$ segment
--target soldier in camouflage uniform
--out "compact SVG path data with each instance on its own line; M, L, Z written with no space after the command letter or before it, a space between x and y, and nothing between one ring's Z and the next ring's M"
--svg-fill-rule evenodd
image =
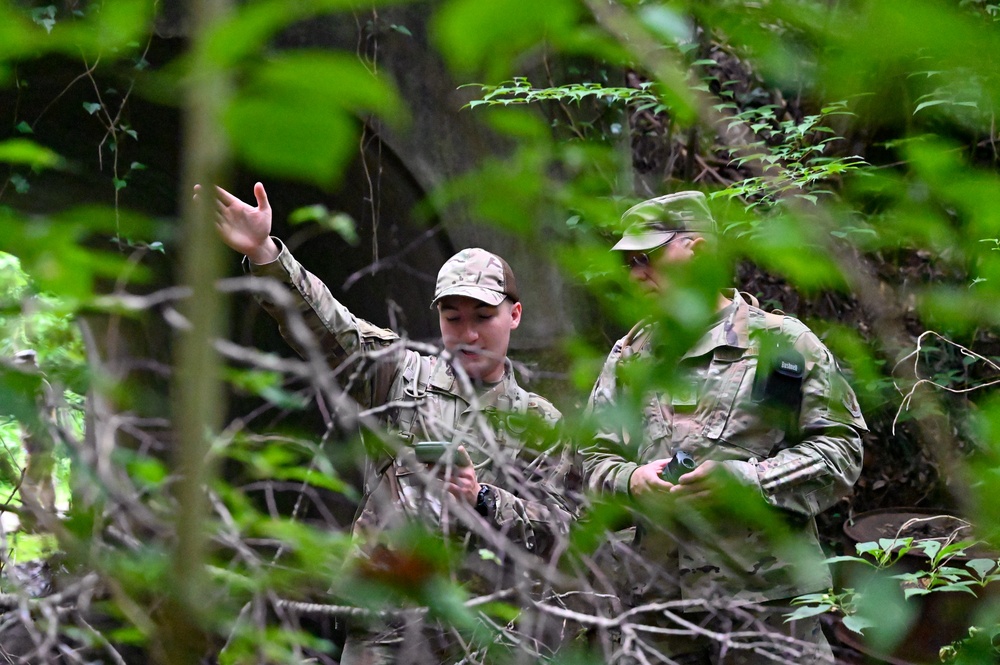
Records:
M612 547L613 567L631 574L617 581L622 602L628 608L669 600L690 611L680 616L687 626L658 615L656 624L682 633L652 638L654 649L682 663L798 663L833 662L830 649L815 618L784 623L788 599L831 586L818 539L815 516L850 491L861 470L864 422L855 397L827 347L796 318L761 310L752 296L732 290L720 295L717 318L681 359L674 390L632 397L643 406L641 434L606 427L584 452L585 484L593 493L633 498L641 513L630 547L621 536ZM669 270L710 249L716 226L701 192L682 192L645 201L624 213L627 230L612 250L624 252L631 278L654 293L670 288ZM615 344L591 395L590 407L597 413L628 402L629 364L654 362L657 345L666 331L642 322ZM725 481L737 483L774 509L795 547L788 553L749 509L728 510L722 519L708 519L698 510L726 488ZM677 451L688 453L698 465L671 483L660 476ZM756 632L756 645L748 649L748 637L733 638L741 629Z
M549 401L518 386L507 353L510 333L519 326L522 309L511 267L499 256L478 248L461 250L441 267L431 307L438 309L444 352L428 356L406 347L396 333L357 318L335 299L327 287L298 263L280 241L270 236L271 212L263 185L255 184L256 208L218 188L217 228L225 244L248 257L252 275L276 279L293 298L295 314L267 297L259 298L264 308L278 321L284 338L305 358L314 344L360 407L378 414L389 436L369 448L363 497L353 526L360 545L356 572L393 580L393 565L407 562L406 555L393 551L393 531L416 521L463 539L469 552L459 578L485 593L525 577L524 563L539 568L559 554L572 512L560 487L567 465L556 451L555 428L562 416ZM403 640L403 627L390 622L350 637L341 663L435 662L454 652L444 631L416 631L421 638ZM433 465L419 462L411 445L423 441L444 442L454 451ZM303 321L311 333L306 340L292 332L296 321ZM493 549L496 559L481 556L481 548Z
M31 402L19 416L22 444L25 455L25 468L19 491L26 511L22 514L21 525L26 531L44 531L56 514L54 472L56 463L54 430L56 422L56 409L52 388L39 367L36 352L30 348L14 353L14 366L29 377L25 383L31 387Z

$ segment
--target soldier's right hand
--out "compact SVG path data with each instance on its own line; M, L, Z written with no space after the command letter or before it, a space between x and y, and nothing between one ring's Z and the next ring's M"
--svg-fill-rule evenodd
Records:
M673 485L661 477L662 472L669 462L669 459L659 459L640 466L633 473L629 482L629 489L632 496L639 499L644 495L648 496L654 493L662 493L669 492Z
M246 255L253 263L260 264L268 263L277 259L279 252L278 246L270 236L272 221L272 214L263 184L259 182L254 185L254 193L257 203L256 207L251 206L220 187L216 187L216 228L223 242L236 251ZM196 200L202 192L201 185L194 185L194 196Z

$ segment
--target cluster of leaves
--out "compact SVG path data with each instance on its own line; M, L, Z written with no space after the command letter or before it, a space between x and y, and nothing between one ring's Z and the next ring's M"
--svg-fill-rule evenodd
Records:
M526 77L516 77L511 80L497 85L469 84L462 87L477 87L482 94L481 98L469 101L466 107L471 109L481 106L506 106L554 101L577 104L589 99L600 101L609 105L616 104L630 104L633 111L649 111L656 113L666 111L668 107L663 103L662 98L652 90L653 84L649 81L635 88L607 86L599 83L588 82L541 88L534 87Z
M852 576L864 585L800 596L792 601L799 608L787 616L789 621L832 612L841 615L844 627L860 634L874 630L882 632L868 638L888 651L899 643L909 625L906 616L916 616L925 611L913 607L920 597L942 593L960 593L978 597L987 586L1000 580L1000 559L970 556L971 548L982 544L971 541L956 541L952 539L901 537L897 536L856 544L857 556L837 556L827 559L828 564L839 566L859 565ZM984 641L984 637L996 635L1000 628L998 622L987 627L970 626L967 635L950 644L942 645L938 656L942 662L978 662L971 653L982 655L982 649L993 650L992 637ZM992 614L969 614L968 621L990 621ZM905 618L886 634L886 623L895 624L893 616L901 613ZM893 572L901 567L905 572ZM918 568L912 570L915 561Z
M796 198L815 204L821 196L834 196L835 183L844 175L868 165L859 155L845 156L830 153L831 144L845 140L826 124L830 118L840 115L854 115L847 108L847 103L842 101L824 107L819 114L807 115L800 120L779 118L773 105L741 109L732 102L717 105L718 110L731 112L730 128L736 125L748 127L759 139L742 147L739 153L733 156L734 163L740 168L752 163L757 163L760 175L748 177L724 190L723 195L747 201L749 208L761 207L768 208L785 199Z
M882 538L877 541L858 543L856 547L857 556L846 555L827 558L826 563L833 565L858 564L875 572L879 582L886 579L897 581L904 601L934 593L960 592L976 596L988 585L1000 579L1000 560L981 557L969 558L967 552L974 542L958 542L904 537L900 538ZM789 621L833 612L842 615L844 626L857 633L882 625L887 601L882 595L886 588L869 578L863 588L849 588L799 596L792 601L799 608L787 616ZM892 574L890 569L909 555L909 561L918 561L921 565L918 570Z

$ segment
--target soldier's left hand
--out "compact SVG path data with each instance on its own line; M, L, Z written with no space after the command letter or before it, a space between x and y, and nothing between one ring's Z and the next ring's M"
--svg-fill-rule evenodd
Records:
M678 498L704 498L710 496L714 488L718 483L718 475L725 472L725 467L719 462L712 460L708 460L701 463L693 470L681 476L676 484L670 488L670 493Z

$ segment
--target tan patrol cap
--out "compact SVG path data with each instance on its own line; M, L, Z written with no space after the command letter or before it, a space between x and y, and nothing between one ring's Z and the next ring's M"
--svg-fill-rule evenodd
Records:
M705 195L699 191L683 191L643 201L629 209L622 215L622 222L628 225L621 240L611 249L621 251L643 251L653 249L667 243L679 232L694 231L705 233L713 233L717 231L716 223L710 212Z
M508 296L514 303L519 301L514 275L506 261L497 255L480 248L470 248L462 250L453 256L441 267L437 279L434 298L431 304L432 309L441 298L452 295L466 296L493 306L499 305Z

